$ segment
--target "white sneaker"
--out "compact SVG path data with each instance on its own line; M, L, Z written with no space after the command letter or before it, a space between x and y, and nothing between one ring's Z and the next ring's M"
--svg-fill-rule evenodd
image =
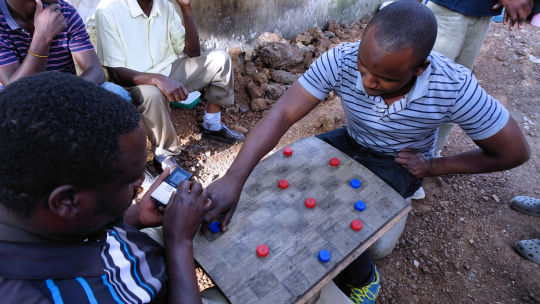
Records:
M423 188L424 187L420 187L411 197L411 199L417 200L424 199L425 197L425 192Z

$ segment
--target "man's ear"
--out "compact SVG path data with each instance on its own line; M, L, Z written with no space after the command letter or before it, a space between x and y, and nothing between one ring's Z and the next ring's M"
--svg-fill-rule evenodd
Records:
M427 69L430 64L430 60L427 60L427 59L422 63L415 69L415 76L417 77L421 76L426 69Z
M78 212L79 204L79 196L75 187L71 185L62 185L54 189L49 196L48 201L48 206L51 212L58 216L62 218L68 219L72 219L77 216Z

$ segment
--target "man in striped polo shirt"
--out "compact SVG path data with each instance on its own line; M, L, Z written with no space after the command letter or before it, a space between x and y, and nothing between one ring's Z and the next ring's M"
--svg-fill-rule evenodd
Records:
M197 231L209 203L207 194L200 183L184 181L165 209L160 211L150 194L165 177L167 173L161 175L143 198L132 206L132 201L143 181L147 154L145 129L137 109L118 96L77 77L66 73L45 72L26 77L7 86L0 96L0 294L2 303L167 303L200 303L201 299L195 274L192 239ZM139 229L163 224L164 248Z
M223 230L232 217L244 183L259 160L271 150L290 127L306 115L333 90L340 97L346 116L346 126L318 136L364 165L406 198L410 196L421 186L423 177L447 174L471 174L509 169L529 160L528 146L520 129L504 107L481 88L470 71L436 52L431 52L436 36L437 28L436 19L429 9L416 1L397 1L379 11L368 24L359 43L343 43L325 53L313 63L309 69L281 98L251 132L226 174L208 186L213 206L204 219L209 223L220 214L225 214ZM379 290L378 272L368 254L364 254L333 280L353 303L373 303ZM433 158L437 128L447 122L458 123L480 148L448 157ZM403 225L391 245L374 252L380 258L390 252L402 231Z
M0 0L0 88L23 77L45 71L57 71L76 74L74 59L83 71L81 77L84 79L102 86L107 89L122 96L126 100L131 101L129 94L124 88L110 82L105 82L105 76L83 22L74 7L61 0Z

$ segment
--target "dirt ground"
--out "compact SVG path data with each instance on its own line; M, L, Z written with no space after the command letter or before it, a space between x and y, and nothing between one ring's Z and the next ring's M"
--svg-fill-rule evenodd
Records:
M426 199L415 201L404 232L398 245L390 256L376 262L382 274L382 286L377 303L540 303L540 266L519 256L512 248L513 243L523 239L540 238L540 218L524 215L510 209L507 204L516 195L540 196L540 164L538 157L540 150L540 29L527 24L520 30L509 31L503 24L493 24L474 69L476 75L484 89L504 104L522 129L531 148L531 158L526 164L508 171L488 174L443 176L425 179ZM225 173L242 145L238 144L232 146L200 139L198 125L204 112L204 103L193 109L173 109L172 117L186 150L180 157L184 167L194 173L195 177L206 185ZM274 97L268 100L269 88L265 92L262 110L252 103L259 93L249 83L264 87L269 80L258 78L268 72L253 50L229 50L235 63L236 104L224 110L224 122L240 131L247 133L272 105ZM276 147L280 148L299 139L324 132L344 124L344 114L338 99L332 95L288 132ZM326 42L317 41L317 31L311 32L315 42L306 41L301 34L293 43L307 42L315 46L311 51L314 58L322 51L342 41L353 41L359 39L364 25L339 26L334 24L324 33ZM475 148L474 144L457 126L452 132L442 155L450 155ZM287 69L297 74L302 72L302 64ZM314 59L304 54L304 68ZM210 285L206 278L201 276L201 287ZM248 70L257 67L254 74Z

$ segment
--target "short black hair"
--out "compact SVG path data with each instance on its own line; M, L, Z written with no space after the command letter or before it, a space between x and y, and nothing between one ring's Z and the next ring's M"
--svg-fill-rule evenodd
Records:
M400 51L408 48L412 48L417 60L416 65L420 65L427 58L431 51L435 42L437 34L437 22L436 18L429 8L415 0L402 0L391 3L376 13L366 27L364 33L373 26L375 26L375 39L379 47L389 52Z
M106 90L97 85L70 74L59 72L45 72L23 78L7 86L0 94L0 203L13 213L27 218L34 210L39 201L48 196L53 189L61 185L68 184L88 188L93 188L111 179L118 171L117 161L120 159L119 136L129 133L139 127L140 115L134 106L117 95Z

